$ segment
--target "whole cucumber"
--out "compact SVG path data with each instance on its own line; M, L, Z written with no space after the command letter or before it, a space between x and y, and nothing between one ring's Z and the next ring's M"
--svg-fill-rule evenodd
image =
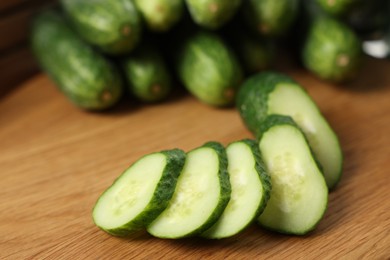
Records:
M159 101L167 97L172 88L172 80L166 64L162 56L154 46L143 44L127 57L122 58L121 63L128 84L128 88L133 95L143 101L150 102Z
M32 48L35 55L43 70L47 72L56 83L62 92L76 105L82 108L92 110L101 110L112 106L118 101L122 93L122 83L119 74L109 61L83 41L79 37L68 25L62 15L56 11L49 10L41 13L35 19L32 28L31 36Z
M139 14L132 0L116 0L112 1L100 0L61 0L63 8L76 31L88 42L98 47L106 53L115 55L120 54L127 53L134 49L140 40L142 31L142 22Z
M179 77L187 89L195 96L206 104L217 106L224 106L233 104L237 90L242 80L242 70L234 54L220 37L215 33L204 31L197 31L188 36L181 44L176 55L176 69Z
M134 4L135 3L145 22L147 26L151 31L162 32L168 31L172 27L177 23L178 23L183 15L185 7L184 0L134 0Z
M321 78L329 81L340 82L346 81L352 79L356 74L362 59L361 42L353 31L349 27L338 21L329 17L320 17L322 18L315 19L312 24L305 41L302 52L302 59L306 68Z
M231 19L241 5L242 0L231 0L227 1L223 0L186 0L187 5L191 16L196 23L201 26L210 29L217 29L219 28Z
M259 34L270 37L274 37L284 35L290 28L295 20L298 12L299 2L298 0L260 0L262 1L254 0L247 0L243 2L242 13L244 20L252 30L257 31Z

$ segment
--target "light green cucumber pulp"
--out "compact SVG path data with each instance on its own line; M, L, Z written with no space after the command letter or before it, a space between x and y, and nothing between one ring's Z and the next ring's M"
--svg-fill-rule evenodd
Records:
M304 135L301 131L289 117L279 116L272 116L264 123L263 132L259 142L259 147L272 182L272 187L270 199L264 211L260 216L258 220L261 225L269 229L288 234L303 235L314 229L322 218L327 207L328 195L328 190L322 174L317 165Z
M231 198L223 213L219 219L212 227L202 234L203 237L210 238L219 239L233 236L241 231L256 219L263 210L269 198L269 194L271 186L268 174L266 172L258 150L258 146L257 142L250 140L245 140L232 143L226 148L228 159L228 172L230 177L231 189L232 189Z
M219 218L229 201L231 192L229 178L227 171L227 165L226 154L223 147L216 143L209 143L201 147L191 151L187 155L186 163L177 183L175 192L167 208L162 212L160 216L147 227L147 231L152 235L156 237L174 239L196 235L210 228Z
M130 166L99 198L93 210L93 219L96 225L107 232L114 235L121 236L126 236L143 228L154 220L167 206L174 192L178 177L183 167L185 159L185 153L177 149L150 154L143 157Z

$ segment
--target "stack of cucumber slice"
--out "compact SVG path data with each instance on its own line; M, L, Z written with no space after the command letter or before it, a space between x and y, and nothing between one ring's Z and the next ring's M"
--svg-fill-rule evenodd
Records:
M256 142L251 140L243 140L232 143L225 148L217 142L209 142L191 151L186 154L178 149L151 154L143 157L136 162L117 179L103 194L97 202L93 212L93 218L96 225L111 234L121 236L129 235L141 229L146 229L152 235L156 237L173 239L197 235L209 238L222 238L234 235L242 230L258 217L263 210L269 198L270 184L269 178L264 168Z
M207 238L218 239L232 236L238 233L254 221L266 228L288 234L301 235L307 233L315 228L326 211L328 198L328 190L334 188L340 178L342 163L342 153L336 136L311 99L300 85L287 76L271 72L255 75L246 82L240 90L237 103L244 122L257 137L259 141L245 140L233 142L225 148L217 142L210 142L185 154L181 150L166 151L145 156L134 164L99 198L93 213L94 220L97 226L114 235L129 235L140 229L145 229L154 237L174 239L196 235Z

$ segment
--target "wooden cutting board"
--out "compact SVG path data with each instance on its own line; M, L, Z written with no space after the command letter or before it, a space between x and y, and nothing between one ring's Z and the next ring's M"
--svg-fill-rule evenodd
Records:
M291 70L286 72L305 86L340 138L345 157L344 174L338 188L330 194L329 206L325 216L315 231L303 237L282 235L266 231L255 224L242 233L232 238L216 241L194 238L173 241L154 238L143 232L127 239L113 237L99 230L92 222L91 211L97 198L127 166L144 154L170 148L178 147L187 151L213 139L226 144L232 141L252 136L245 128L234 108L218 109L204 105L188 95L179 95L162 104L144 105L125 100L113 110L103 113L84 112L71 105L55 88L52 82L44 75L38 75L2 99L0 105L0 259L232 259L389 259L390 253L390 62L369 60L358 79L350 86L337 86L320 81L302 70Z

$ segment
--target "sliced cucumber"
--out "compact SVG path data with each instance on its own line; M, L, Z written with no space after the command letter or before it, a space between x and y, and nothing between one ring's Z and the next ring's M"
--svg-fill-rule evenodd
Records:
M324 179L316 163L312 153L303 133L289 116L273 115L266 118L261 128L262 133L259 142L259 147L272 181L272 187L270 199L264 211L260 216L258 220L261 225L272 230L284 233L300 235L308 232L315 228L315 227L321 219L327 207L328 195L328 190Z
M182 170L185 160L185 153L177 148L173 150L164 151L144 156L132 165L101 195L96 204L93 211L93 219L96 225L107 232L114 235L121 236L125 236L144 227L153 221L167 206L174 192L178 177Z
M244 140L232 143L228 146L226 150L228 158L228 172L230 176L230 180L232 191L230 200L222 215L216 223L201 236L208 238L216 238L218 239L233 236L242 230L261 214L269 198L269 194L271 186L269 177L265 170L263 162L261 160L257 142L250 140Z
M227 169L227 163L226 152L222 145L214 142L211 142L188 153L184 168L179 178L175 192L166 210L154 221L147 227L147 231L152 235L156 237L174 239L198 234L206 230L214 224L219 218L226 206L230 198L231 189Z
M341 148L337 136L327 122L314 102L302 87L297 83L287 76L278 73L266 72L252 77L244 83L238 94L237 105L243 119L250 130L257 136L261 133L260 129L265 118L269 115L273 114L290 115L304 132L308 139L311 147L323 168L323 172L328 186L330 189L335 187L341 177L342 171L342 164L343 158Z

